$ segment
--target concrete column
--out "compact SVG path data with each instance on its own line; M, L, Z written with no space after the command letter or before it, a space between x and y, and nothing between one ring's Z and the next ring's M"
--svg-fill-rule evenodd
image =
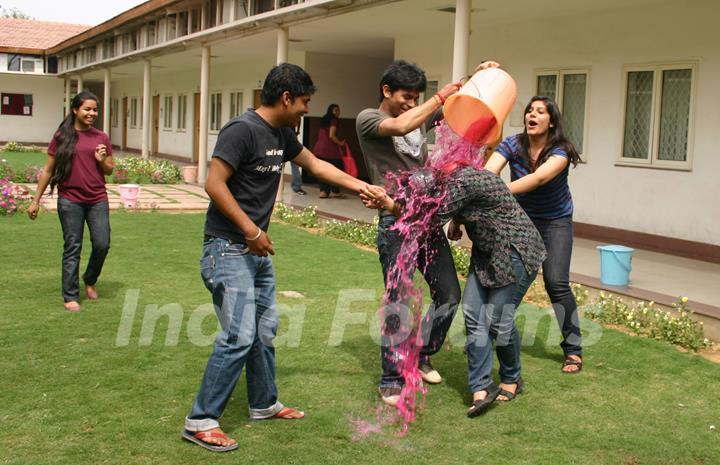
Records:
M150 120L150 107L152 98L150 94L151 68L151 62L149 59L145 59L143 63L144 67L143 78L143 84L142 131L142 141L141 150L143 159L147 159L149 155L149 146L150 134L152 123Z
M104 71L104 91L103 114L103 130L106 134L110 135L110 123L111 101L110 89L111 73L110 69L106 68Z
M70 76L68 76L65 80L65 116L69 115L71 104L71 92L72 80Z
M284 63L288 61L288 53L289 31L288 27L282 27L278 29L277 38L277 47L276 64ZM286 165L284 162L281 170L282 176L278 191L276 197L276 202L282 202L284 191L284 178Z
M471 0L456 0L455 26L454 31L453 63L452 80L456 82L467 76L468 70L468 56L470 29L471 5Z
M208 110L209 106L209 90L210 68L210 62L211 50L210 46L202 46L200 88L199 142L198 159L198 183L204 186L207 175L208 139L209 114Z
M288 53L289 31L288 27L283 27L278 29L277 40L277 55L276 64L284 63L288 61Z
M84 87L84 84L82 75L78 75L76 81L77 79L77 93L83 92L82 91Z

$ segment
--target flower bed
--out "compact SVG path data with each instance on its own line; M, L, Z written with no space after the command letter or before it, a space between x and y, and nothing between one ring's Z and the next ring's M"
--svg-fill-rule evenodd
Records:
M0 216L9 216L26 211L30 204L32 199L28 191L24 189L7 178L0 178Z
M107 177L107 182L121 184L125 183L144 184L175 184L180 182L182 178L179 167L172 163L166 160L149 160L138 157L130 156L115 159L115 168L112 175Z

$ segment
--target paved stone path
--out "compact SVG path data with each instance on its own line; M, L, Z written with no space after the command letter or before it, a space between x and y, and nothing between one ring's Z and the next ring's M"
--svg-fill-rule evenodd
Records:
M139 197L135 209L141 210L174 211L192 212L197 211L203 211L207 209L209 199L203 188L197 185L189 184L143 184L140 188ZM106 184L110 209L116 210L124 208L120 196L118 184ZM56 210L57 193L51 197L48 190L41 200L41 204L49 210ZM35 191L37 187L34 183L22 185L31 192Z

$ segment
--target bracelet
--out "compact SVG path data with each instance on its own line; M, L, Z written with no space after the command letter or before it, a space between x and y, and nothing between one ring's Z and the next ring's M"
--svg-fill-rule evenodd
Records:
M446 100L446 98L442 96L439 92L436 92L434 96L438 97L439 100L441 105L444 105Z
M251 241L257 240L261 235L262 235L263 231L262 229L258 227L258 231L257 235L251 238L247 238L246 236L246 240Z

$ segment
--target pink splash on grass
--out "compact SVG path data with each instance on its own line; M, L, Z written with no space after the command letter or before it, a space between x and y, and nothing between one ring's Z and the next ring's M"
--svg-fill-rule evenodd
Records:
M424 402L427 391L424 385L418 368L420 352L424 344L421 327L432 322L423 319L423 288L414 282L413 276L418 256L423 253L426 263L432 262L436 251L430 248L427 240L431 231L440 226L436 218L437 211L442 207L453 172L459 167L466 166L482 169L484 165L485 145L469 142L451 131L445 123L441 123L436 130L436 144L421 173L414 171L395 174L389 172L386 178L388 190L396 201L403 206L402 214L392 227L402 237L402 245L395 262L388 271L386 290L380 312L383 335L390 340L390 355L395 360L399 373L404 377L404 384L397 406L398 413L403 422L400 435L408 433L409 424L415 421L419 394ZM388 320L396 323L392 328L387 325Z

